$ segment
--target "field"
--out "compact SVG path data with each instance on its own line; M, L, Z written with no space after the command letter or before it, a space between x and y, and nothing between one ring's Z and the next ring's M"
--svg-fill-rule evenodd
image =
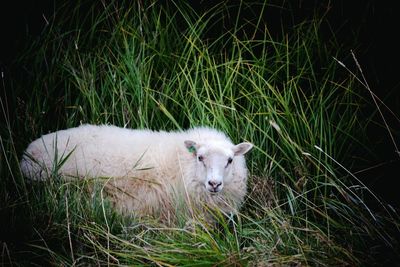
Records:
M182 2L174 3L114 1L95 5L84 1L74 9L66 3L50 18L41 35L33 40L15 64L23 67L10 78L2 78L1 92L0 220L1 264L20 266L30 265L83 266L91 265L176 266L360 266L381 265L399 262L399 217L396 210L371 191L358 177L354 170L368 169L368 159L375 156L365 131L372 123L385 128L385 117L379 116L381 103L373 97L356 55L337 42L333 32L323 34L324 14L316 12L314 17L289 27L282 25L272 31L259 15L278 7L266 4L215 5L201 14ZM248 196L239 214L230 221L216 213L219 228L207 227L200 219L192 230L184 227L188 217L180 216L175 226L165 225L154 219L145 220L123 217L111 209L100 189L91 194L87 188L87 181L64 181L57 173L56 166L50 181L32 183L23 178L19 169L19 161L26 146L33 140L48 132L75 126L83 123L112 124L129 128L149 128L155 130L179 130L201 125L214 127L223 131L236 143L247 141L256 145L246 157L250 175ZM251 11L255 14L252 20L240 17ZM373 109L373 115L364 111Z

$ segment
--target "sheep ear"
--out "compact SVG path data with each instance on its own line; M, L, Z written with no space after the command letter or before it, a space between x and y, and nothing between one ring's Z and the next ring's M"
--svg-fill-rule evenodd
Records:
M197 151L196 146L197 146L195 142L190 140L186 140L185 142L184 140L184 143L189 152L195 155L196 155Z
M248 151L252 149L253 145L253 144L246 142L242 142L244 143L237 144L237 145L233 147L233 151L235 156L242 155L243 155L248 152Z

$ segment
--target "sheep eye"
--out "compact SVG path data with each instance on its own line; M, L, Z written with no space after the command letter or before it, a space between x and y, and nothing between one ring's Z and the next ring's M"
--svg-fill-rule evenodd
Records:
M228 164L232 163L233 159L232 158L228 158Z
M198 159L200 162L204 160L204 157L202 156L198 156Z

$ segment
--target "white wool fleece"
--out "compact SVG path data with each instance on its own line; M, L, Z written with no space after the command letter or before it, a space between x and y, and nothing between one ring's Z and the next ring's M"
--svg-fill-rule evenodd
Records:
M28 178L34 180L43 180L49 178L52 170L57 169L59 174L67 179L80 178L107 178L106 188L109 195L116 208L125 214L134 214L138 216L169 216L174 213L177 198L188 204L197 206L201 203L217 207L224 212L236 212L243 200L246 193L247 171L244 156L253 146L249 143L233 144L229 138L223 133L214 129L203 127L193 128L186 131L167 132L163 131L139 130L126 129L108 125L83 125L78 127L59 131L45 135L31 143L26 150L20 164L22 173Z

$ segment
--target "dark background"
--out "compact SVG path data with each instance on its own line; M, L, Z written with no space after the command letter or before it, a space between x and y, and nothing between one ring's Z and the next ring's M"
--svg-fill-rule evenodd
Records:
M395 1L363 1L359 0L307 1L296 0L291 3L291 15L272 8L265 16L272 27L276 27L278 31L281 24L291 25L313 16L316 9L327 11L327 24L326 29L335 32L338 41L348 47L354 50L370 86L374 92L396 115L400 117L400 76L399 69L400 53L399 49L400 15ZM12 71L18 71L18 66L13 65L13 61L23 52L31 37L38 36L58 6L56 1L40 0L20 1L0 1L0 27L1 31L0 68L5 80L12 79ZM386 130L380 126L371 125L368 129L368 134L371 141L371 148L376 152L376 156L370 159L368 166L378 166L370 169L356 174L379 195L391 204L400 207L400 199L396 183L400 176L400 155L395 153L395 148ZM399 146L400 122L385 109L384 114ZM193 8L199 11L206 10L217 1L191 1ZM251 14L244 14L244 19L251 18ZM376 112L376 108L372 107L367 112Z

